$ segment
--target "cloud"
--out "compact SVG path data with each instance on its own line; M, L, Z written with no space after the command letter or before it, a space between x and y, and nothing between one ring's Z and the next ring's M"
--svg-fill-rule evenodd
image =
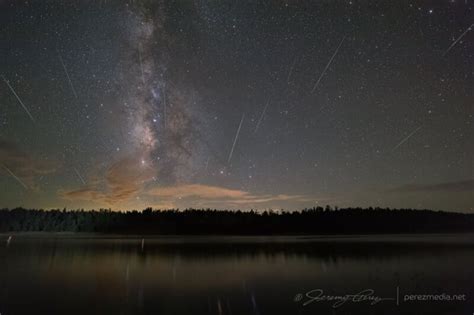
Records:
M35 177L41 176L49 174L55 171L56 169L51 162L35 159L25 152L20 149L16 144L0 139L0 174L14 178L19 183L26 188L36 188L35 183Z
M214 205L218 205L222 207L236 207L255 206L266 203L277 202L314 202L315 200L302 195L295 195L279 194L275 195L267 194L257 195L242 190L230 189L216 186L212 186L197 184L189 184L172 186L156 187L146 190L143 189L144 185L151 179L149 173L145 172L140 172L136 169L137 163L134 159L126 159L114 164L107 172L105 178L105 182L90 185L76 189L67 191L60 191L58 195L67 200L84 200L111 205L115 205L129 201L134 196L143 195L157 199L150 203L153 207L165 209L176 208L184 204L188 207L209 207Z
M122 159L116 162L107 170L103 181L98 181L92 184L76 189L59 191L59 195L66 200L83 200L107 204L108 205L115 205L119 203L127 201L138 194L143 188L145 184L154 178L155 171L145 164L143 159L139 157L131 156Z
M148 190L148 194L160 197L170 198L171 197L198 197L204 199L231 198L233 199L238 198L242 198L248 195L248 193L243 191L237 190L228 189L219 187L196 184L189 184L191 185L186 185L166 187L161 187L155 188L149 191Z
M387 191L387 192L392 193L398 193L421 192L434 192L438 191L449 192L461 192L470 191L474 190L474 180L464 180L462 181L448 182L433 184L424 184L426 185L418 184L413 184L403 185Z
M230 189L216 186L211 186L199 184L189 184L185 185L181 185L168 187L161 187L153 188L147 191L146 194L166 200L186 199L191 200L196 200L200 202L205 202L206 204L219 203L238 205L248 205L279 201L290 201L309 202L313 200L301 195L289 195L283 194L273 195L269 194L257 195L241 190Z

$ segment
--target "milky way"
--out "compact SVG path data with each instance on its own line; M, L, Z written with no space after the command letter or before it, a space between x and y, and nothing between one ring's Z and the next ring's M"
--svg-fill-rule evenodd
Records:
M132 197L137 197L150 183L169 184L179 184L192 178L192 161L198 159L196 151L193 147L198 138L193 129L197 118L192 116L193 106L185 92L180 91L186 87L177 87L167 76L169 55L168 48L169 42L176 38L165 28L166 20L164 2L157 1L130 7L126 12L126 44L128 48L123 77L127 97L124 102L124 108L114 120L123 121L125 131L122 145L116 149L118 158L105 172L105 185L102 181L88 188L64 192L65 198L78 199L98 199L112 205L126 202Z

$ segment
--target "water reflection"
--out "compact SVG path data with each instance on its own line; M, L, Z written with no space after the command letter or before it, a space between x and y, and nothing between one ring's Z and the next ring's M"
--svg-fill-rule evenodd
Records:
M473 309L473 287L474 243L471 236L409 237L310 238L306 237L234 238L201 237L123 238L73 237L63 235L59 237L17 236L0 249L0 314L251 314L471 314ZM329 301L318 301L305 306L295 300L295 296L318 288L328 295L354 294L372 288L377 296L396 299L399 287L398 301L383 301L371 307L369 302L347 303L335 309ZM466 302L430 301L403 301L406 294L442 294L466 294Z

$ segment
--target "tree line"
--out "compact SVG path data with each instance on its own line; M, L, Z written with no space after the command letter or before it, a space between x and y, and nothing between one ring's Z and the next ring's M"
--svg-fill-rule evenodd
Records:
M115 212L109 209L91 210L50 210L17 208L13 209L0 209L0 232L76 232L134 234L226 234L230 235L319 234L369 234L474 232L474 214L427 210L376 208L333 208L327 206L305 209L298 211L238 211L209 209L163 210L154 210L150 208L140 211Z

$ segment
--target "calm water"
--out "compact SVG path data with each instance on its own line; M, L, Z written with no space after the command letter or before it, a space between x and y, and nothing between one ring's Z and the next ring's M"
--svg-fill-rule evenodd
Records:
M137 238L49 235L14 236L8 244L8 235L0 235L0 311L2 315L25 314L267 314L429 314L470 315L474 313L474 239L473 235L455 236L339 237L324 238L314 237L270 237L266 238L222 237L177 237ZM341 305L335 305L336 301L320 301L315 296L341 296L358 293L369 289L373 289L372 298L379 297L383 300L371 305L372 300L355 302L353 297ZM462 301L406 301L408 294L440 295L444 293L455 296Z

